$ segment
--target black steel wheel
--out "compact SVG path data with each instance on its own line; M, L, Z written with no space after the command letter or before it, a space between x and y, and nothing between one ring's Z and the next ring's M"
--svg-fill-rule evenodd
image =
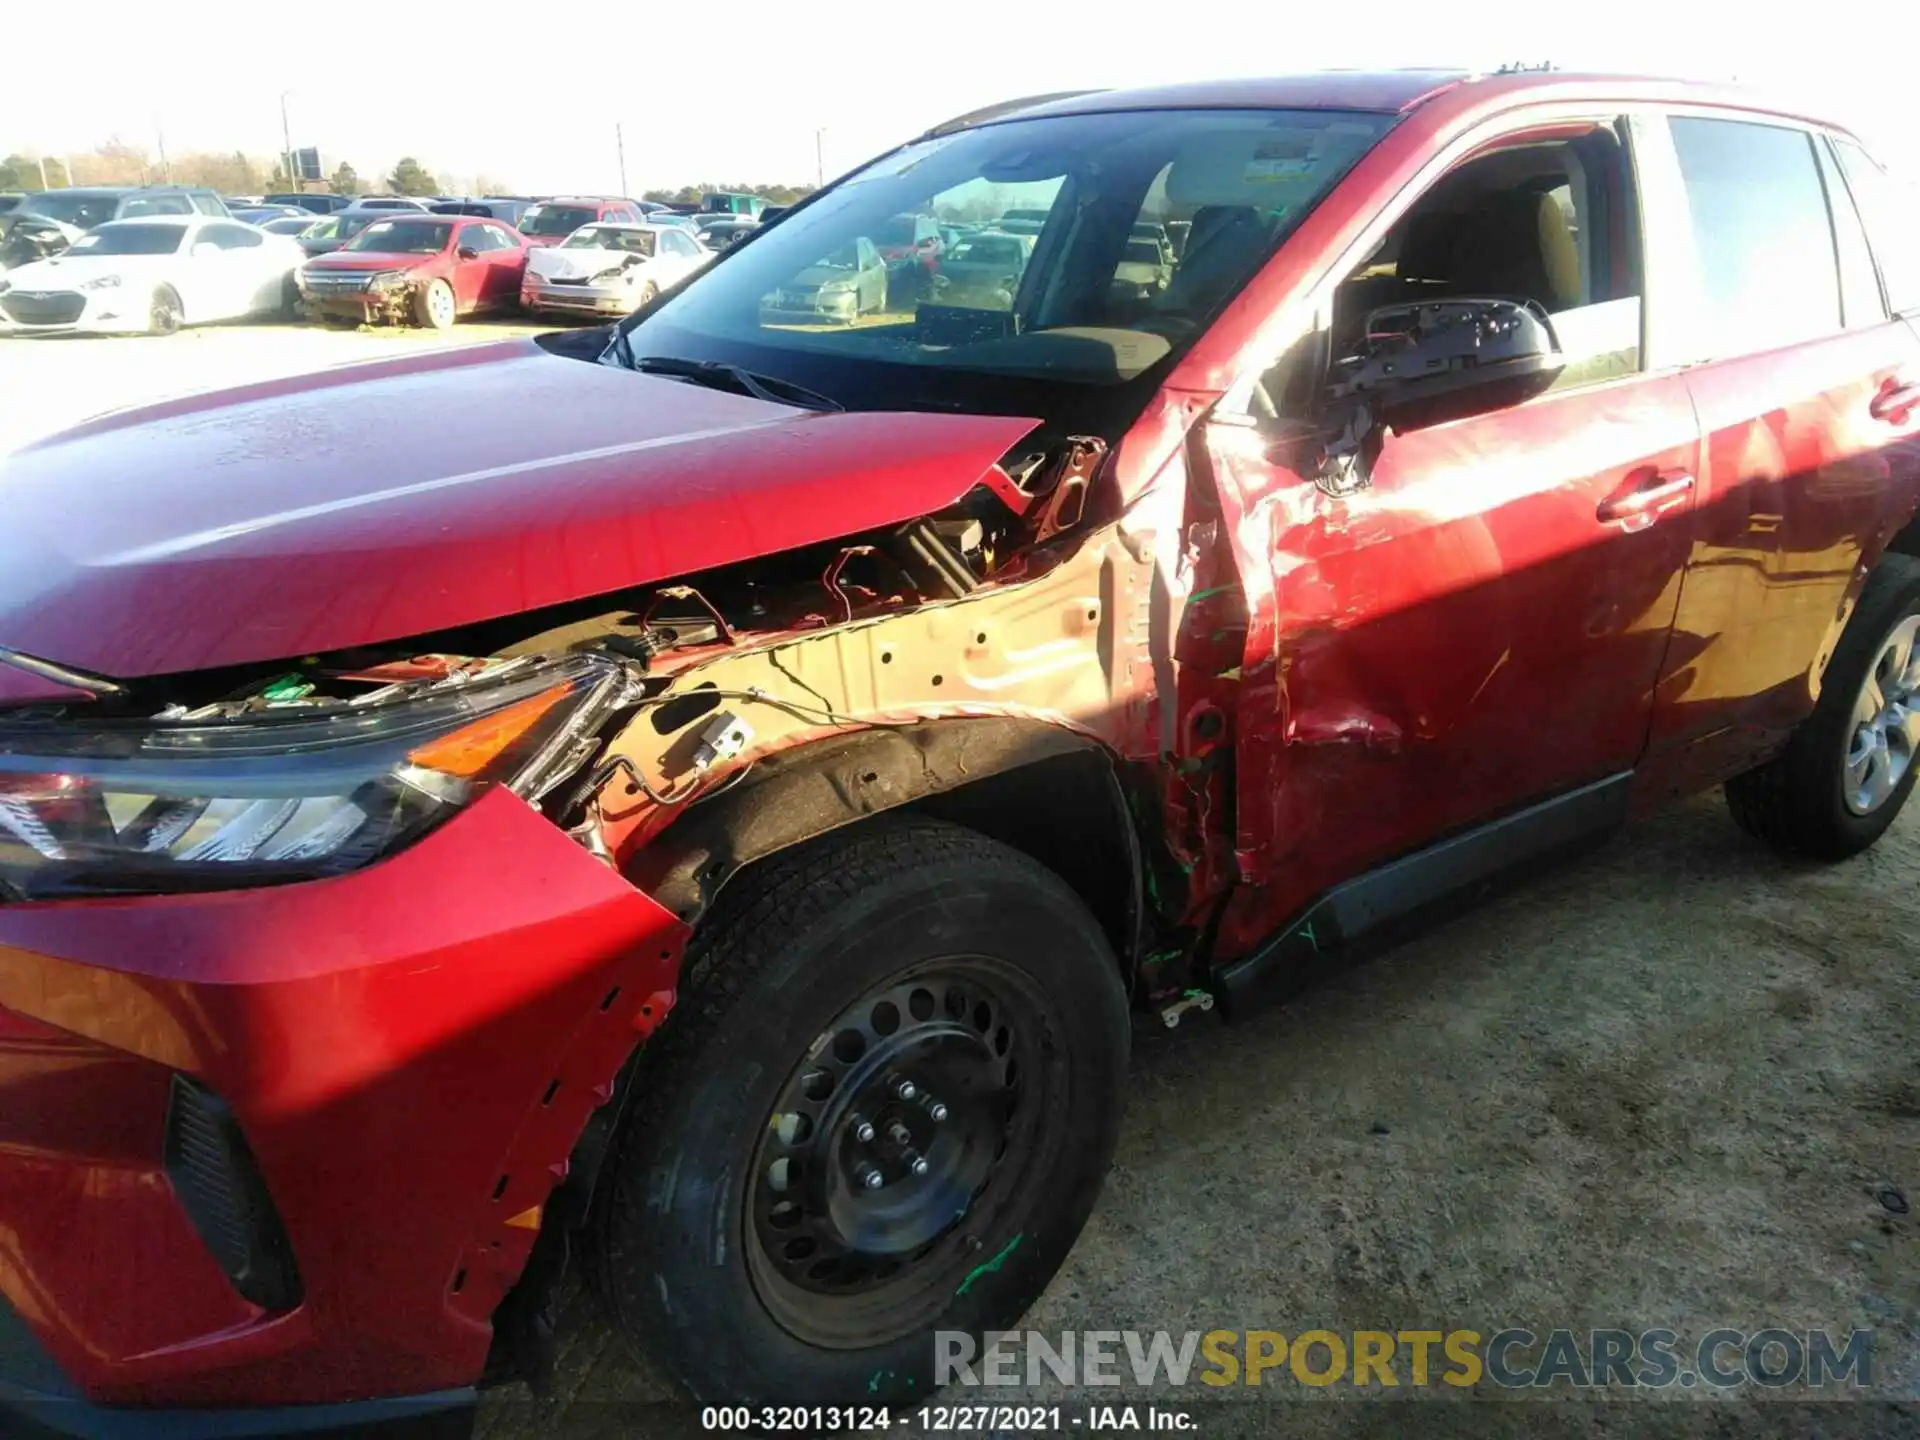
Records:
M1004 1192L1016 1187L1038 1151L1063 1140L1064 1108L1050 1091L1044 1047L1059 1022L1047 999L1017 973L984 957L956 957L909 973L864 996L833 1022L794 1069L768 1117L749 1196L751 1274L763 1304L796 1337L823 1346L865 1345L915 1331L944 1308L954 1286L978 1260L977 1231L990 1229Z
M1008 1329L1062 1263L1090 1212L1117 1141L1130 1024L1118 966L1100 925L1058 877L1023 855L971 831L933 821L883 819L763 862L729 883L696 933L675 1013L640 1061L631 1105L595 1202L589 1274L621 1331L705 1403L901 1403L933 1392L935 1332Z

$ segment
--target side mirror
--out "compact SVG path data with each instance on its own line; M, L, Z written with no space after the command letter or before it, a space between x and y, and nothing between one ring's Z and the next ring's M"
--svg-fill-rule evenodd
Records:
M475 248L467 246L457 248L456 255L459 260L472 260L478 258L479 252Z
M1545 389L1567 364L1549 316L1533 303L1493 298L1451 298L1381 307L1368 313L1362 350L1333 388L1335 396L1363 401L1396 430L1412 429L1514 405Z

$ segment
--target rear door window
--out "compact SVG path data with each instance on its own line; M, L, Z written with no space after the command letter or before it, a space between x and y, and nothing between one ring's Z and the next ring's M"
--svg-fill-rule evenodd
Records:
M1856 143L1836 136L1834 145L1845 179L1858 205L1891 311L1904 315L1920 311L1920 187L1891 175Z
M1811 134L1791 127L1674 115L1668 121L1688 207L1702 299L1695 347L1704 359L1737 356L1793 344L1839 330L1842 316L1834 236Z

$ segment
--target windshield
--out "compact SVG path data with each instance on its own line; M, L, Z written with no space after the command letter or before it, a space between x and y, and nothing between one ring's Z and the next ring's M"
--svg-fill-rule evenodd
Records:
M597 220L597 212L591 207L572 205L533 205L524 212L518 227L523 234L543 237L568 235L581 226Z
M999 122L902 147L824 192L656 306L626 323L628 351L731 363L810 387L851 406L995 409L1051 420L1069 411L1113 408L1077 391L1152 381L1198 335L1333 184L1393 123L1390 116L1328 111L1183 110L1100 113ZM913 250L862 269L860 255L931 224L991 225L998 235L972 239L965 248L1029 244L1007 233L1017 225L1042 231L1011 286L943 286L939 251ZM1139 223L1163 225L1191 221L1191 237L1177 266L1149 245L1165 283L1115 283ZM851 285L827 290L819 271L855 272Z
M435 254L446 248L453 227L450 223L425 220L381 220L367 226L343 248L348 251L392 253Z
M39 215L87 230L113 219L119 197L55 192L43 192L29 197L20 208L21 213Z
M74 256L160 255L177 253L186 232L183 225L143 224L108 224L78 238L66 253Z
M654 235L649 231L598 226L586 226L574 232L561 244L560 249L591 249L608 250L650 256L654 254Z

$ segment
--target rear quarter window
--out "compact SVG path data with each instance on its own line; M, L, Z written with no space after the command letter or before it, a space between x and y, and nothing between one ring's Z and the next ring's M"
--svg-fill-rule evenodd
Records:
M1858 144L1836 136L1834 145L1844 177L1861 213L1889 306L1897 314L1920 313L1920 186L1889 173Z

